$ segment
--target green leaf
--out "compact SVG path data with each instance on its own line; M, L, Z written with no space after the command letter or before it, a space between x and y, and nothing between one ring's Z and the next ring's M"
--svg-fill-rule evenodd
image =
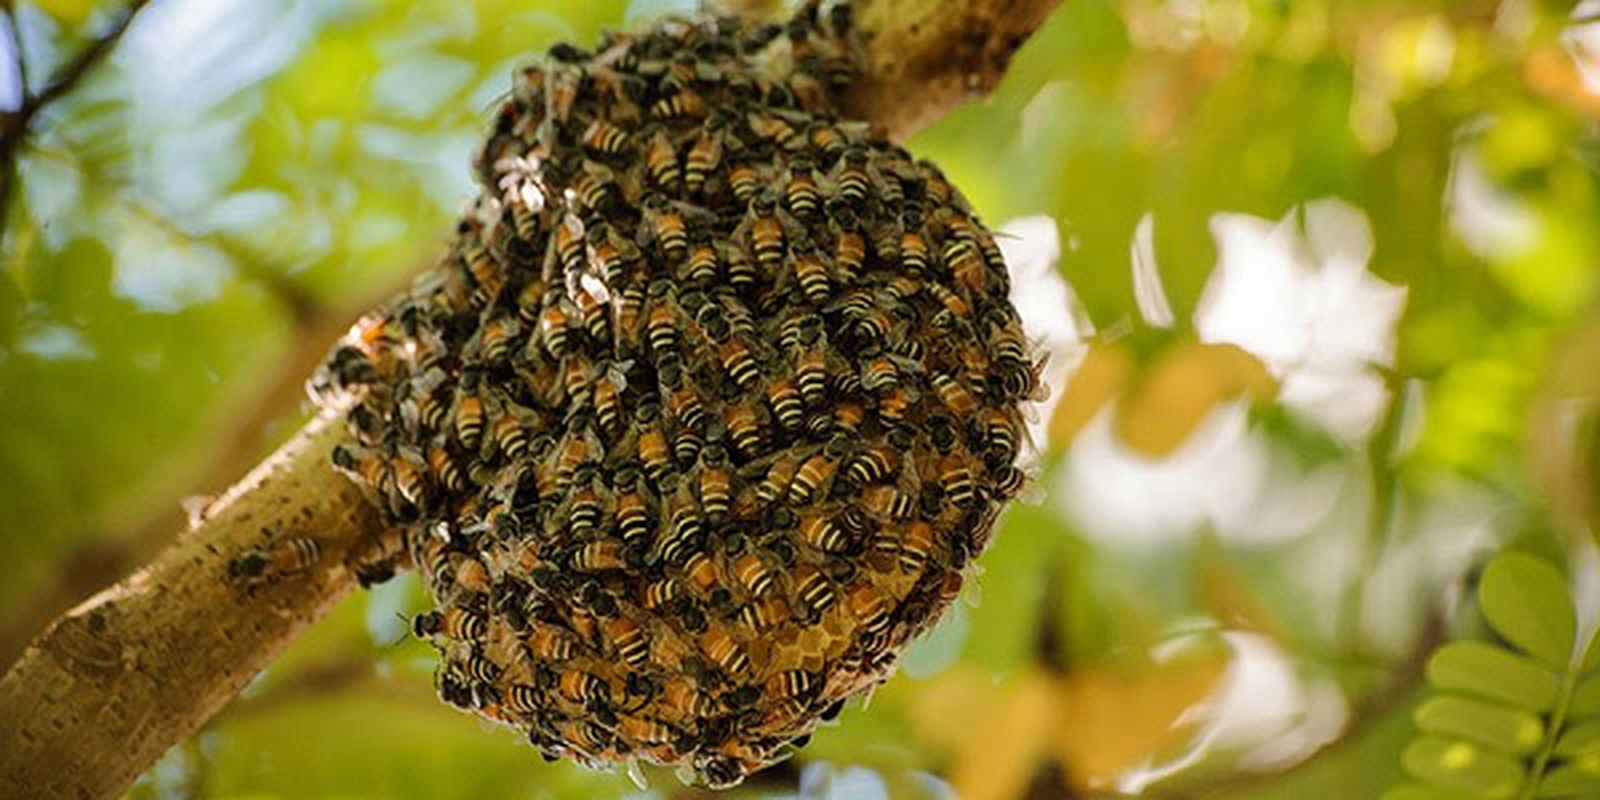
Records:
M1600 674L1595 674L1581 680L1575 688L1568 707L1569 716L1576 717L1600 714Z
M1414 783L1407 783L1389 789L1382 796L1382 800L1467 800L1475 796L1438 787Z
M1553 668L1563 671L1571 661L1576 629L1575 613L1564 577L1544 560L1521 553L1507 553L1496 558L1485 568L1479 588L1479 596L1485 617L1499 635Z
M1559 692L1559 677L1533 660L1497 646L1477 641L1461 641L1448 644L1440 648L1429 661L1427 671L1428 680L1438 688L1458 690L1501 701L1532 711L1548 711L1553 707Z
M1552 770L1545 775L1535 793L1535 797L1594 797L1600 794L1600 759L1593 756L1587 756L1565 764Z
M1457 696L1444 695L1430 699L1416 710L1414 717L1417 727L1424 732L1458 737L1469 740L1496 751L1517 755L1532 752L1542 741L1544 728L1538 716L1530 712Z
M1589 756L1600 759L1600 721L1592 721L1569 727L1563 731L1554 750L1555 755L1568 758Z
M1406 770L1414 777L1451 789L1489 798L1511 797L1523 781L1523 771L1520 764L1508 757L1489 752L1471 743L1428 736L1417 739L1407 748L1402 759Z

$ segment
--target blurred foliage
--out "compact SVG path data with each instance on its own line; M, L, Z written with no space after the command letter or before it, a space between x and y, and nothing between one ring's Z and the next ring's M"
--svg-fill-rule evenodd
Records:
M1531 770L1514 726L1532 721L1570 764L1589 764L1591 721L1574 721L1563 739L1538 707L1450 682L1452 661L1469 676L1484 658L1552 658L1573 630L1529 627L1576 584L1578 631L1594 624L1600 376L1600 25L1572 22L1569 5L1529 1L1068 0L1016 58L1001 91L914 138L911 149L938 162L991 222L1041 215L1053 221L1069 295L1034 315L1056 394L1039 415L1036 503L1010 508L969 597L908 654L900 674L749 793L834 797L1066 796L1074 790L1213 798L1372 797L1408 779L1492 795L1496 776L1458 771L1463 740L1510 779ZM101 64L35 120L5 206L0 288L0 520L0 617L24 619L88 548L132 541L187 494L218 490L237 476L207 470L241 441L260 453L297 424L298 406L267 396L268 374L305 345L310 318L352 318L443 250L485 115L528 53L693 5L677 1L155 0ZM427 649L405 638L404 619L422 600L406 578L349 601L135 788L136 796L680 796L675 779L653 773L644 791L622 776L540 763L531 749L433 700ZM16 0L0 57L0 104L35 93L116 14L118 0ZM1509 582L1504 561L1478 568L1507 541L1562 567ZM1484 634L1486 625L1510 646L1465 643Z

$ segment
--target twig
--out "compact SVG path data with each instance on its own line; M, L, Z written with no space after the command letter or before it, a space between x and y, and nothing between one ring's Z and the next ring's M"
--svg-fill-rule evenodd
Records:
M91 42L72 60L63 66L37 94L29 93L25 81L23 85L23 100L17 111L10 115L0 136L0 225L4 222L13 188L16 168L15 159L33 121L45 108L69 92L98 64L105 58L124 34L134 18L150 0L129 0L128 4L105 32ZM17 41L20 62L20 34Z

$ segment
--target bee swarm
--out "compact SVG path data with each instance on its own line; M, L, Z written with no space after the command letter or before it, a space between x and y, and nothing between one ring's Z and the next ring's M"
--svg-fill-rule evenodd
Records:
M523 731L542 753L598 766L639 761L678 766L686 778L722 787L788 755L849 698L886 679L907 640L931 626L960 589L964 568L984 547L1001 504L1021 489L1019 404L1037 384L995 241L939 171L834 110L855 64L846 13L811 7L786 26L748 26L731 19L671 20L643 33L609 35L592 55L563 44L518 74L476 162L483 190L460 222L450 255L406 293L357 325L314 382L318 397L348 402L353 443L336 450L335 464L362 484L397 526L438 607L417 617L414 630L441 650L438 687L444 700Z

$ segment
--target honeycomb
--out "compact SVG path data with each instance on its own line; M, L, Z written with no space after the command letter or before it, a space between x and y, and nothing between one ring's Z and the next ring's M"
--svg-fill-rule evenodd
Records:
M942 173L836 109L856 65L847 9L810 6L785 25L751 25L729 18L671 19L643 32L608 34L592 53L564 43L518 73L475 162L482 191L463 214L449 255L405 293L356 325L313 381L314 396L345 401L351 438L333 457L402 530L436 608L416 617L413 629L442 653L436 682L443 700L523 732L544 755L599 767L640 762L676 766L685 779L720 788L789 755L846 701L888 678L906 642L932 625L957 594L970 561L985 547L1001 504L1022 489L1020 405L1038 385L997 242Z

